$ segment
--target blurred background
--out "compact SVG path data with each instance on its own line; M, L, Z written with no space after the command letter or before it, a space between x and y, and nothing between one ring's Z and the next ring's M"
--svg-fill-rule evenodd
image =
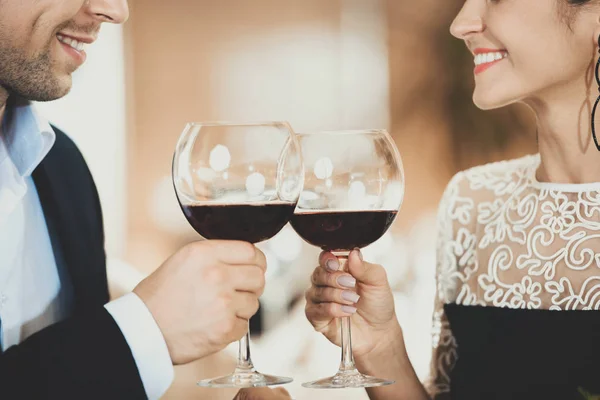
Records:
M402 155L406 176L406 198L394 226L383 238L363 251L367 259L385 265L395 294L397 312L405 333L409 354L421 379L427 377L430 354L430 325L435 285L436 208L447 182L457 171L482 163L535 152L534 120L527 110L514 107L482 113L472 105L473 59L462 42L449 35L449 26L463 2L458 0L225 0L130 0L131 20L123 27L104 27L98 42L89 48L87 64L75 74L73 92L57 102L38 104L41 111L74 139L86 157L100 192L106 227L106 244L112 295L116 297L128 291L183 244L200 239L185 220L176 201L171 182L171 160L177 139L187 122L211 120L255 121L260 120L288 120L297 132L385 127L392 134ZM295 377L295 382L287 387L295 399L367 399L363 390L317 391L301 388L300 383L333 374L339 363L339 350L313 331L304 316L303 294L317 261L318 250L304 243L288 226L278 236L260 246L269 258L267 284L260 313L253 322L253 358L259 371ZM216 356L176 369L176 380L164 399L231 399L235 391L197 388L197 380L231 372L238 347L234 344Z

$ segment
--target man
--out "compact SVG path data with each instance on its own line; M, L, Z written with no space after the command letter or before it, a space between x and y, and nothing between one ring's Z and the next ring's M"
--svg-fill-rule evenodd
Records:
M217 241L192 243L177 252L130 294L109 303L103 244L104 236L98 195L87 166L73 142L38 115L29 102L54 100L67 94L71 86L71 74L86 61L85 46L92 44L97 37L102 23L123 23L128 17L127 0L0 0L0 190L0 351L0 399L157 399L166 391L173 378L173 364L187 363L215 352L244 335L249 318L258 310L258 298L264 289L265 255L249 243ZM284 391L241 391L238 398L289 398Z

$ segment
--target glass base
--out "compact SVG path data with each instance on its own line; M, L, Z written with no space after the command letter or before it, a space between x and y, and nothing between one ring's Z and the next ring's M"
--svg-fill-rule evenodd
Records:
M247 372L243 371L237 372L237 371L232 374L216 378L199 381L197 385L202 387L217 388L238 388L261 387L286 384L292 382L292 378L267 375L254 371Z
M306 388L322 389L360 388L374 387L390 385L395 383L395 381L387 380L364 375L355 370L349 371L340 371L334 376L307 383L303 383L302 386Z

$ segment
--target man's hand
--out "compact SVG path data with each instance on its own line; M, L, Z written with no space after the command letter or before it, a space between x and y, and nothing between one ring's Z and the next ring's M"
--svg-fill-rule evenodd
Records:
M252 244L234 241L205 241L192 243L184 247L167 260L163 265L136 287L134 291L147 306L162 332L172 360L174 364L184 364L201 358L221 350L230 343L240 339L247 332L249 319L257 312L259 305L258 297L263 293L265 283L266 259L264 254Z
M272 389L266 388L249 388L247 389L241 389L234 398L233 400L290 400L291 398L289 394L285 389L281 388Z

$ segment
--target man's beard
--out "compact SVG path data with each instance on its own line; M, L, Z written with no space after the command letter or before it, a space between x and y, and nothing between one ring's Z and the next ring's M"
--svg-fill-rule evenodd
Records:
M70 85L61 84L59 78L53 74L52 67L51 50L52 40L45 47L43 51L34 57L28 57L22 49L11 47L5 48L0 43L0 86L6 90L9 95L16 95L25 99L33 101L49 101L57 99L66 95L70 89Z

